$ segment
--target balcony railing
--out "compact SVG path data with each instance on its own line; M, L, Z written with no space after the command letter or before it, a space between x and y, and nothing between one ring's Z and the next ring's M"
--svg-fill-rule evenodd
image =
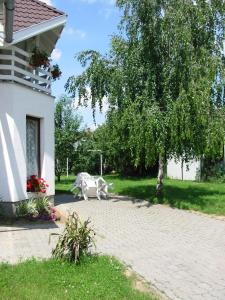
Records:
M6 48L0 48L0 81L11 81L19 83L29 87L36 90L47 93L47 94L51 94L51 73L44 69L40 68L35 68L31 67L29 63L30 55L29 53L25 51L14 46Z

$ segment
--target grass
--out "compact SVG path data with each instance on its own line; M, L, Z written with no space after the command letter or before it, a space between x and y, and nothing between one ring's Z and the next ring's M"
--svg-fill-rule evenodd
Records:
M113 192L117 194L131 196L140 199L145 199L153 203L160 202L180 209L193 210L209 214L221 215L225 215L225 183L203 182L197 182L165 179L164 194L162 199L156 199L155 194L156 178L125 178L115 175L103 176L108 182L112 182L114 186ZM70 176L69 178L63 177L61 183L56 183L56 193L65 193L70 189L75 178L74 176Z
M124 267L113 258L103 256L98 257L91 257L85 258L83 262L79 265L75 265L67 262L63 262L52 260L41 261L31 260L16 265L0 264L0 300L22 300L29 299L40 300L45 299L54 300L62 299L91 300L100 299L108 300L113 299L118 300L122 299L143 300L152 300L157 298L152 295L134 290L132 286L132 280L127 278L124 274Z

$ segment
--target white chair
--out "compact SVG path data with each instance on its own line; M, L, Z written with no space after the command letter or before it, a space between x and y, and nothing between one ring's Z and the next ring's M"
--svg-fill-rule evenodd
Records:
M100 198L101 196L106 199L107 197L108 199L108 191L110 187L111 189L113 184L112 183L108 184L102 177L98 177L96 180L97 181L98 193Z
M82 197L86 200L90 197L97 197L100 201L102 197L107 198L108 196L108 189L113 186L111 185L113 184L107 184L105 180L101 177L96 176L92 176L88 173L82 172L77 175L76 181L75 181L72 189L70 190L72 191L77 188L79 192L78 192L77 196Z

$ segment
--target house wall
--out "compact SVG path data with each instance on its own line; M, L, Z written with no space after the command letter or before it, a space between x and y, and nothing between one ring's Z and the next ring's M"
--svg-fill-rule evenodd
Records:
M55 190L54 181L54 98L48 95L15 83L0 82L0 195L1 201L14 203L28 198L26 190L26 115L41 118L41 177L45 178L49 186L47 191L47 195L54 195Z
M2 22L3 18L3 2L0 0L0 46L3 46L4 42L4 31L3 20Z
M199 175L200 165L200 161L198 160L193 160L188 163L183 163L183 169L182 166L181 160L178 160L177 163L174 159L170 159L167 165L167 175L169 178L185 180L197 180Z

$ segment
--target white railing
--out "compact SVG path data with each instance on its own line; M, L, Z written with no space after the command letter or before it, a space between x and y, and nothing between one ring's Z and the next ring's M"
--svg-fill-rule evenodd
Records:
M35 68L31 67L29 63L30 55L29 53L14 46L4 48L0 48L0 81L13 81L24 85L39 91L44 92L51 95L51 73L45 69L39 68Z

